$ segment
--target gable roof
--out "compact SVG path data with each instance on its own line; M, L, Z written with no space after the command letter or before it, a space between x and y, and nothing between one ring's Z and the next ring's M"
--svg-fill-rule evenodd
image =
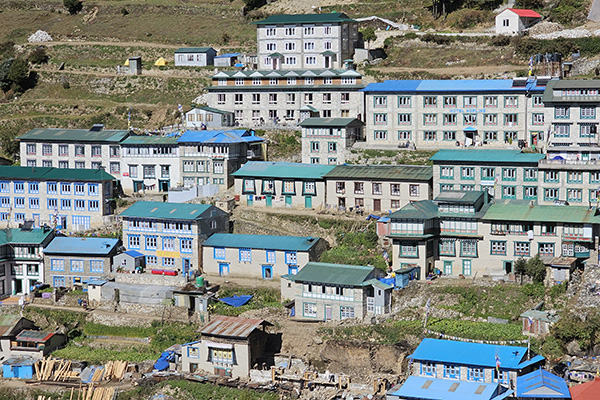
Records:
M83 237L55 237L44 250L44 254L50 255L51 254L79 255L83 256L94 255L99 255L108 256L121 241L118 239Z
M333 12L334 13L308 14L284 14L272 15L263 20L254 22L252 24L261 25L307 23L324 23L347 22L356 22L348 17L346 14Z
M439 210L437 204L430 200L422 200L424 201L419 201L408 204L402 208L390 214L389 219L429 219L437 217Z
M545 158L544 154L534 153L525 153L519 150L505 150L477 149L443 149L438 151L430 158L434 163L439 162L448 162L501 163L509 163L513 164L524 163L529 163L536 164L541 159Z
M18 228L13 228L9 229L0 230L0 245L5 244L43 244L48 237L53 234L53 230L48 228L35 228L30 230L26 230Z
M583 223L600 223L600 216L596 208L590 208L583 206L567 206L545 205L531 205L527 202L520 201L500 200L496 200L495 204L492 204L482 218L484 220L521 221L544 222Z
M121 145L177 145L177 137L173 136L144 135L131 135L122 142Z
M432 166L402 165L338 165L325 175L325 178L360 179L388 180L399 181L423 181L427 182L431 180L433 176Z
M361 121L354 118L318 118L314 117L312 118L308 118L301 122L299 125L303 127L345 127L355 122L361 125L365 124Z
M192 112L195 110L201 110L214 113L225 115L228 114L232 114L234 113L230 111L226 111L211 107L205 106L198 106L188 112Z
M482 197L485 195L485 191L446 191L440 192L434 200L435 202L442 203L448 202L455 203L474 203L478 201Z
M296 282L310 282L330 284L335 284L347 286L363 286L370 277L372 273L376 270L374 267L351 265L324 263L318 262L308 262L297 274L285 276L290 280Z
M259 319L250 319L225 316L216 316L211 319L211 321L201 327L201 335L229 337L234 338L248 338L252 332L262 326L273 325L266 321Z
M267 178L284 179L288 178L307 179L321 179L334 168L334 166L317 164L309 164L286 162L248 161L239 170L231 174L233 177L248 177Z
M446 340L425 338L410 357L415 360L424 360L436 362L464 365L482 366L492 368L496 367L495 357L498 356L500 363L500 368L505 369L521 369L526 367L544 361L544 356L536 355L527 360L527 347L506 346Z
M519 16L519 17L530 18L542 18L542 16L538 13L530 9L522 9L508 8L508 10L513 12Z
M518 398L542 398L546 399L557 398L570 399L571 397L566 381L562 378L540 368L525 375L517 377L516 393Z
M15 340L20 341L24 341L40 343L46 342L48 340L55 334L41 331L31 330L22 330L15 338Z
M534 320L538 320L543 322L552 323L557 322L560 318L555 312L536 310L526 310L519 316L525 318L531 318Z
M175 53L205 53L211 50L215 51L216 52L212 47L182 47L175 50Z
M186 220L195 220L200 219L203 213L212 208L221 211L212 205L202 204L174 203L164 202L138 201L125 210L119 215L122 217L129 217L155 219Z
M52 181L92 181L97 182L117 179L102 169L68 169L49 167L8 166L0 166L0 179L12 180L17 179L25 180Z
M509 396L514 392L511 390L506 391L497 383L487 383L463 381L459 381L447 379L439 379L417 376L409 376L403 385L397 390L387 392L388 396L396 396L400 398L439 400L500 400Z
M573 400L597 400L600 395L600 377L595 377L593 381L588 382L570 387L570 393Z
M104 130L72 129L60 129L52 128L42 129L38 128L25 133L19 136L17 139L22 140L42 141L61 142L101 142L116 143L120 142L129 135L129 130Z
M264 139L258 136L256 136L254 131L246 130L189 130L183 133L177 140L178 143L193 143L216 144L225 144L249 142L253 142L264 141Z
M309 236L305 237L291 236L262 235L244 234L215 233L203 242L203 246L238 248L263 249L289 251L308 251L318 243L319 239Z
M0 315L0 337L10 335L15 328L18 323L23 317L16 315Z

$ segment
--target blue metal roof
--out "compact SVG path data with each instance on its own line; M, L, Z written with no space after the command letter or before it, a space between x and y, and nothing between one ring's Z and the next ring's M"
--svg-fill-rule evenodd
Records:
M177 140L178 143L207 143L224 144L231 143L254 142L264 141L264 139L255 135L254 131L242 130L190 130L183 133Z
M532 353L532 358L528 360L526 347L507 346L467 342L426 338L425 337L411 356L415 360L422 360L443 363L467 365L495 368L496 366L495 358L498 356L500 363L500 368L508 370L518 370L537 363L544 361L544 357Z
M117 239L81 237L55 237L44 250L44 254L50 255L51 254L78 255L84 256L93 255L109 255L121 240Z
M289 251L307 251L317 244L318 239L310 236L305 237L289 236L263 235L239 234L215 233L204 242L203 246L239 248L263 249Z
M144 254L135 250L127 250L129 251L125 251L124 253L132 257L137 257L144 256Z
M388 392L386 396L396 396L402 399L461 400L500 400L509 396L514 392L511 390L506 390L497 383L486 383L432 378L416 376L409 376L405 382L399 389L392 392Z
M562 378L540 368L528 374L517 377L517 398L539 398L548 399L552 398L563 399L570 399L571 397L569 389L565 380Z
M491 80L486 80L389 80L379 83L372 83L360 90L366 92L469 92L513 92L535 91L544 92L545 86L537 86L536 80L529 80L525 86L514 86L513 79L499 80Z
M330 165L312 164L308 164L285 162L272 162L250 161L245 164L237 171L231 174L236 177L254 177L261 178L290 179L294 178L301 179L323 179L323 176L332 170L336 166Z
M214 58L224 58L237 57L241 55L241 53L228 53L220 55L219 55Z

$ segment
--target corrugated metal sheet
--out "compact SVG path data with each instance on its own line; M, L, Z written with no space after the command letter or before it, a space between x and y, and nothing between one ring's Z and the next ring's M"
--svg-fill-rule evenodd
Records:
M125 146L128 145L177 145L177 137L173 136L161 136L139 135L131 135L121 143Z
M439 202L464 203L474 203L480 199L484 195L484 191L448 191L442 192L433 200Z
M327 178L353 179L395 180L396 181L418 181L427 182L433 178L432 166L398 165L340 165L333 167L335 168L324 176Z
M0 166L0 179L12 180L11 179L58 181L97 181L116 180L113 176L109 174L102 169L73 169L46 167L9 166Z
M2 315L4 316L0 316L0 336L4 336L10 332L15 326L22 317L21 317L17 315Z
M16 337L16 341L24 341L40 343L45 342L51 338L55 334L46 332L30 330L22 330Z
M521 201L497 200L495 204L492 204L482 218L484 220L516 221L547 222L582 223L600 223L600 217L596 208L590 208L582 206L565 206L543 205L532 205Z
M208 238L203 244L203 246L238 248L263 249L289 251L307 251L317 244L319 238L315 238L310 236L305 237L289 236L263 235L239 234L215 233Z
M55 237L44 250L44 254L79 254L83 256L90 255L99 255L108 256L121 241L118 239L83 237Z
M216 316L208 323L201 328L201 334L209 336L237 337L242 338L246 338L256 329L265 324L271 325L267 322L260 319L246 319L234 317L222 316Z
M154 202L138 201L125 210L120 215L123 217L131 217L155 219L188 220L195 220L200 218L202 214L214 206L203 204L171 203L165 202Z
M282 24L318 23L327 23L356 22L343 13L331 12L333 13L311 14L284 14L272 15L263 20L253 22L253 24L259 25Z
M526 163L537 164L539 160L545 158L544 154L534 153L525 153L518 150L503 150L481 149L441 149L429 159L435 162L453 162L496 163L509 163L513 164Z
M215 144L219 144L240 143L247 142L264 141L264 139L254 135L253 131L241 130L190 130L183 133L177 140L178 143L192 143Z
M338 69L316 69L312 70L296 70L292 71L280 70L267 70L257 71L253 70L237 71L220 71L211 78L224 78L235 77L246 78L250 77L254 78L265 77L279 77L283 78L288 77L315 77L319 76L328 77L361 77L362 75L354 70ZM338 87L353 87L356 85L342 85ZM332 85L318 85L321 86L332 87ZM225 88L228 86L220 86L219 89Z
M536 80L530 80L526 86L513 86L513 80L491 80L486 80L388 80L378 83L372 83L366 86L362 91L367 92L417 92L438 93L447 92L451 93L470 92L484 92L491 93L495 92L508 93L521 93L527 91L543 92L545 88L542 86L537 86Z
M288 275L289 279L296 282L308 282L332 284L347 286L362 286L365 281L370 278L370 276L375 269L374 267L352 265L336 264L313 262L308 262L296 275Z
M302 179L320 180L329 172L334 168L334 166L315 164L308 164L285 162L272 162L250 161L245 164L237 171L230 175L237 177L251 177L262 178L289 179L293 178Z
M59 142L74 142L78 143L83 142L95 142L99 143L104 142L117 143L121 141L129 135L129 130L105 130L95 131L84 129L59 129L49 128L47 129L34 129L21 135L16 139L23 140L48 141Z
M458 382L454 380L415 376L409 376L405 383L399 389L388 392L388 398L407 398L455 400L500 400L507 397L513 393L513 391L500 388L498 383L486 383L462 381Z
M401 209L396 211L388 216L392 219L427 219L434 218L438 216L438 209L437 204L430 200L424 200L422 201L414 202L407 205Z
M525 375L519 376L517 378L516 392L519 399L524 398L531 398L538 399L543 398L566 399L570 399L571 397L566 381L562 378L540 368Z
M211 47L183 47L176 50L175 49L175 54L184 53L205 53L212 49L213 50L215 50Z
M305 127L345 127L357 121L360 125L364 125L363 122L354 118L308 118L300 123L300 126Z

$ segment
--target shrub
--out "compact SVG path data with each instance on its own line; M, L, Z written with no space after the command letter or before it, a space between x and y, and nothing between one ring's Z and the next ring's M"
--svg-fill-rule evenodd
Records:
M485 11L470 9L462 9L457 11L450 14L447 19L447 23L451 26L457 29L467 29L472 28L478 24L486 21L488 15Z
M128 10L124 7L123 7L120 12L121 12L122 15L125 16L129 14Z
M44 46L40 46L30 52L27 59L30 63L35 64L45 64L49 61L49 57L46 52L46 48Z
M498 35L494 37L490 40L490 44L493 46L503 47L511 44L511 39L509 36L503 35Z
M79 0L63 0L63 4L69 13L69 14L74 15L81 11L83 8L83 3Z

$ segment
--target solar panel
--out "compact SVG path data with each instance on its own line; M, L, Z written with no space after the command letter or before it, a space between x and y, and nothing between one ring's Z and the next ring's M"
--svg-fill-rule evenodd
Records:
M430 387L433 382L433 380L428 380L423 384L422 389L428 389Z
M458 383L453 383L451 386L448 391L451 392L455 392L458 387L459 387L460 383L456 382Z
M479 385L476 391L475 390L475 394L481 395L479 394L481 394L485 391L486 387L486 385Z

